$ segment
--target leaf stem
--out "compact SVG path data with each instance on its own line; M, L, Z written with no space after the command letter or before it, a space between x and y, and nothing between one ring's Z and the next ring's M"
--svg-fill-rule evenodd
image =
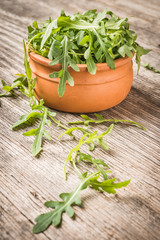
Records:
M61 123L60 121L55 119L51 116L49 114L49 116L52 120L52 121L56 123L57 125L58 126L66 130L70 129L68 128L62 124Z
M75 154L72 160L72 163L75 170L80 178L81 179L83 179L83 176L78 168L77 168L76 164L75 160L76 162L76 158L78 153L78 152L79 151L75 152Z
M116 123L121 122L127 123L134 124L140 127L145 131L146 129L145 127L138 123L134 121L129 120L117 119L105 119L99 120L89 119L91 120L87 120L87 124L89 125L90 123L99 124L106 122L112 122ZM73 125L74 124L84 124L85 126L86 121L77 121L73 122L69 122L69 124Z

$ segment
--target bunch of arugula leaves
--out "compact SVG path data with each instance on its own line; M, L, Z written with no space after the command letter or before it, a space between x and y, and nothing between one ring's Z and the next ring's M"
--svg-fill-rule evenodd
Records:
M74 80L70 74L68 69L68 65L76 71L79 71L77 64L87 64L88 71L92 74L96 74L96 63L106 63L111 69L115 69L115 65L114 60L120 58L127 56L131 58L133 57L133 53L136 53L136 62L138 66L138 72L140 67L140 60L141 56L146 54L151 50L147 50L140 46L136 41L137 36L134 31L130 30L129 27L128 19L118 17L112 12L106 9L102 12L97 13L97 9L93 9L81 14L79 12L70 16L66 16L65 12L62 9L61 14L58 18L53 20L49 19L40 24L38 24L35 20L32 25L28 27L28 48L33 51L51 60L50 65L54 65L58 63L62 63L62 69L58 72L54 72L49 75L52 78L60 78L58 93L61 98L65 92L66 80L70 86L74 86Z

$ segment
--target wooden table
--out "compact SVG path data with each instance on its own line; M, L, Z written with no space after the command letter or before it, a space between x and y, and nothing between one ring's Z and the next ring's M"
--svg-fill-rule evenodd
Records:
M64 213L61 228L50 227L46 232L37 235L32 234L34 219L37 215L47 210L43 203L48 200L58 200L59 193L72 191L79 181L78 177L74 173L69 167L69 175L67 183L63 178L63 165L70 148L76 145L76 140L70 140L67 136L61 142L56 138L64 131L53 124L50 129L53 141L44 141L43 148L44 150L39 158L32 157L30 149L34 138L22 136L23 130L15 131L11 130L12 124L17 121L20 115L26 113L29 109L27 98L20 96L13 98L9 97L1 98L0 116L1 146L1 232L0 239L7 240L29 240L33 239L42 240L52 239L59 240L107 240L111 239L118 240L160 240L160 188L159 179L160 174L159 141L160 111L159 106L159 74L154 73L142 67L138 76L136 74L136 67L134 63L134 81L130 94L121 104L111 109L101 112L104 117L128 119L139 122L146 127L148 131L144 131L137 127L119 124L115 126L115 130L106 137L111 151L106 152L97 147L93 155L101 158L110 165L114 175L119 180L131 179L131 182L127 188L118 190L116 195L102 194L89 189L82 192L83 208L74 207L76 213L75 220L71 219ZM95 1L83 0L79 1L51 0L20 0L5 0L1 2L0 39L0 52L1 64L0 68L1 78L10 84L14 78L14 74L24 72L22 38L27 39L27 27L34 20L42 21L50 16L53 18L58 16L62 7L69 14L79 11L81 12L95 8L102 11L106 6L120 16L129 16L132 29L138 33L138 41L143 47L153 49L150 53L142 58L142 63L149 63L156 68L160 68L160 23L158 19L160 15L160 0L141 1L137 0L114 0L110 1L102 0ZM69 121L81 119L79 114L69 114L57 112L57 118L65 124ZM99 132L105 131L107 124L96 126ZM81 149L85 152L89 147L85 146Z

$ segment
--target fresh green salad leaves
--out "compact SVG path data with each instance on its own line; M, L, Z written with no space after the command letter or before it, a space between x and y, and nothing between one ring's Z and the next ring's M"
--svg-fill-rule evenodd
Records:
M35 20L32 25L28 27L28 48L33 51L51 60L50 66L59 63L62 65L62 69L58 72L54 72L50 74L50 78L60 78L58 93L61 98L64 94L67 80L70 86L74 86L74 80L71 75L68 67L72 67L75 71L79 71L77 64L87 64L88 71L92 74L96 74L96 63L106 63L111 69L115 69L115 65L114 60L127 56L131 58L133 57L133 53L136 53L136 60L139 72L140 60L141 56L146 54L151 50L147 50L140 46L136 42L137 36L134 31L130 30L129 27L128 19L118 17L112 12L106 9L102 12L97 13L97 10L93 9L81 14L79 12L70 16L66 16L65 12L62 9L61 16L54 20L50 19L38 25Z

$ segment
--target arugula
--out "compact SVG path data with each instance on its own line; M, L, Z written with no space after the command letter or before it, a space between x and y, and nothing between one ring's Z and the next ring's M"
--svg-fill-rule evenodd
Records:
M151 51L150 49L145 49L142 47L138 45L136 47L136 62L138 66L137 75L139 73L140 65L140 59L142 55L145 55Z
M61 16L54 20L50 19L39 25L36 20L28 29L28 41L27 48L23 39L24 55L24 65L26 75L21 74L17 74L18 78L9 86L2 79L2 83L4 92L0 94L0 97L7 95L9 93L13 94L15 89L30 99L30 111L22 115L18 121L13 124L12 129L15 130L25 125L33 126L34 122L39 125L22 134L26 136L35 136L32 146L32 153L35 157L42 151L42 143L43 137L51 141L51 137L46 129L51 126L51 120L59 127L66 129L59 137L65 134L75 138L73 132L79 130L83 136L79 139L78 144L69 151L64 167L64 173L66 179L66 167L68 162L71 162L73 167L81 180L80 184L70 193L62 193L59 195L62 201L50 201L45 203L45 206L55 209L50 212L42 214L35 219L36 223L33 229L33 233L39 233L44 231L52 224L56 226L60 225L62 219L62 215L65 211L70 217L74 217L74 205L81 206L80 192L88 187L100 192L115 193L117 188L125 187L129 184L130 180L122 182L115 183L116 178L109 179L108 174L111 172L108 165L101 159L92 157L90 154L82 153L80 150L82 145L88 144L90 151L94 150L96 143L105 150L109 149L107 144L103 137L111 132L115 123L123 123L132 124L141 127L144 131L145 129L142 125L134 121L118 119L105 119L101 114L95 114L96 120L91 118L86 115L81 115L83 121L70 122L69 124L83 124L83 127L73 127L69 128L61 123L59 120L55 119L56 113L52 112L45 106L42 99L39 103L34 96L34 90L36 79L32 79L31 69L29 64L28 57L29 51L33 51L51 60L50 65L54 65L60 63L62 67L59 72L54 72L50 74L50 78L60 78L58 93L61 98L65 91L66 81L70 86L74 86L74 81L69 71L70 67L76 71L79 71L77 64L87 63L88 71L92 74L96 74L96 63L106 62L111 69L115 69L114 60L118 58L127 56L132 57L136 52L136 61L138 65L138 71L140 66L140 59L142 55L146 54L150 51L139 46L135 41L137 37L133 31L129 29L128 19L115 16L112 12L105 10L99 13L95 10L89 10L83 14L77 13L71 16L67 16L63 10ZM99 134L95 131L91 132L88 127L90 123L99 124L106 122L112 123L105 132ZM95 167L97 171L90 174L87 172L82 173L77 166L83 162ZM158 71L149 66L146 67L151 70Z
M5 80L1 80L2 86L3 86L2 88L5 92L0 94L0 97L2 97L8 94L9 93L13 94L12 95L14 94L14 90L18 90L19 91L25 95L27 96L29 95L27 85L28 87L27 79L25 75L21 74L17 74L15 75L19 77L18 78L14 80L12 85L8 85L3 81Z
M84 144L89 144L89 145L97 141L98 140L102 141L103 140L103 136L105 136L105 135L110 133L112 130L114 125L112 124L111 124L106 131L99 135L98 136L97 131L95 131L92 133L87 133L83 135L80 139L78 143L75 147L71 149L66 159L66 161L64 167L64 173L65 179L67 178L66 171L66 166L69 160L70 161L75 162L75 160L79 151L81 146ZM104 149L107 150L108 150L108 146L106 142L105 145ZM103 142L104 144L104 141Z
M96 124L100 124L106 122L121 123L126 123L136 125L140 127L145 131L146 130L145 127L144 127L140 124L134 121L129 120L117 119L107 119L103 118L103 116L99 114L95 114L97 113L94 114L97 119L96 120L91 118L86 115L81 115L81 117L85 120L81 121L69 122L69 124L85 124L83 125L87 126L91 123Z
M160 70L153 68L155 67L150 66L150 64L143 64L143 67L147 69L156 73L160 73Z
M21 116L19 120L13 124L12 129L16 130L17 129L23 125L28 123L29 122L29 120L31 124L35 122L34 121L30 121L31 120L35 119L33 120L39 119L40 121L38 128L31 129L23 134L25 136L35 136L35 140L33 141L32 148L32 152L33 156L36 156L41 152L42 148L42 139L44 136L47 140L51 140L51 136L49 134L45 129L46 124L49 128L51 125L51 121L46 118L56 116L56 113L52 112L49 111L48 108L44 107L43 105L44 103L42 99L38 105L32 107L32 111L26 114Z
M59 77L60 79L58 91L60 97L62 97L64 93L66 84L66 82L67 80L70 86L74 86L74 81L68 70L68 66L70 66L76 71L80 71L76 64L75 65L75 61L70 58L68 54L68 40L67 36L65 36L63 42L62 41L63 50L61 55L57 57L49 63L51 64L49 65L54 65L58 63L61 63L62 65L62 69L58 72L54 72L48 75L52 78Z
M66 134L73 137L74 138L75 138L75 134L74 136L73 131L77 131L75 130L81 131L83 135L88 134L88 135L92 133L91 131L90 131L86 128L74 127L70 127L72 128L67 128L67 130L60 135L59 138L60 138L65 134ZM103 136L101 138L95 139L89 143L87 143L89 146L89 150L92 151L95 149L95 143L96 143L102 148L105 150L109 150L109 148L106 142L104 141Z
M97 69L96 63L106 63L111 69L115 69L115 65L114 60L123 57L127 56L131 58L133 57L133 53L136 53L136 62L138 66L138 72L140 67L140 62L141 56L146 54L152 50L145 49L139 45L136 41L137 36L134 31L130 30L129 27L128 19L118 17L112 12L106 9L102 12L97 13L97 10L93 9L82 14L78 13L66 17L65 11L61 11L61 15L57 19L51 20L51 18L45 21L39 26L37 22L33 22L32 26L28 26L28 49L37 53L51 60L50 65L61 64L62 68L59 72L54 72L50 74L50 78L60 78L58 93L61 98L64 94L67 80L70 86L74 87L74 80L68 71L70 67L77 71L79 71L77 64L86 64L90 74L95 74ZM26 67L28 70L26 73L29 78L28 74L30 74L27 63L25 63Z
M101 166L108 168L110 167L101 159L93 159L93 157L89 154L87 154L80 152L76 155L78 155L78 159L77 162L80 163L81 161L85 161L94 165L97 169L102 175L105 181L106 179L107 181L108 176L107 175L107 171L102 168Z
M116 193L116 188L120 188L125 187L129 184L130 180L118 183L113 182L117 179L112 179L106 180L101 182L97 180L99 177L99 172L95 172L87 176L87 173L83 174L83 178L81 182L72 193L62 193L58 196L64 201L51 201L45 202L45 206L51 208L55 209L51 211L40 215L35 219L36 223L33 228L33 233L37 234L44 231L52 224L55 226L61 225L60 224L62 220L62 215L65 211L68 215L68 216L72 218L74 216L74 212L73 205L81 206L82 202L79 195L81 191L85 189L89 186L99 191L104 191L108 193Z

